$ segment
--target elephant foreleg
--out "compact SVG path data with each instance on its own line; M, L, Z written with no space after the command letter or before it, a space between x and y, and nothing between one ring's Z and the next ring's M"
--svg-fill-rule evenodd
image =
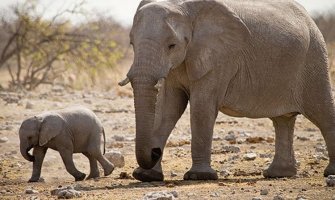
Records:
M80 181L85 179L86 174L83 173L78 170L77 169L74 164L73 159L73 153L70 151L66 149L62 149L64 150L59 150L59 152L63 161L67 171L75 178L75 181Z
M293 147L293 137L294 127L296 116L287 117L283 116L279 116L281 117L276 117L271 119L275 128L275 154L274 159L268 169L264 170L263 175L268 178L283 177L290 177L296 175L297 171L296 164Z
M176 88L172 88L168 86L164 86L165 93L162 99L161 113L162 118L161 119L161 123L155 128L154 132L154 136L156 136L155 140L160 146L164 147L168 137L175 126L175 125L185 111L188 101L187 95L181 90ZM140 167L136 168L133 172L133 177L138 180L145 182L158 181L163 181L164 179L161 164L161 158L157 163L152 169L146 170Z
M41 174L41 170L42 164L47 150L48 149L43 147L37 146L33 148L33 154L35 159L33 163L33 170L32 175L28 182L38 182Z
M213 131L215 120L217 116L218 112L214 98L210 99L210 97L199 94L202 96L191 96L190 106L191 120L191 125L192 139L191 144L192 162L192 166L190 170L184 175L184 180L214 180L218 179L216 171L211 168L211 151Z

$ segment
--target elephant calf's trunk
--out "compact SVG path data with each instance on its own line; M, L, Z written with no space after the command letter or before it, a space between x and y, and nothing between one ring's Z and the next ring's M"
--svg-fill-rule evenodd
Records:
M27 147L23 147L21 146L20 148L21 154L25 159L31 162L34 162L35 159L34 156L32 156L29 152L33 147L31 146Z

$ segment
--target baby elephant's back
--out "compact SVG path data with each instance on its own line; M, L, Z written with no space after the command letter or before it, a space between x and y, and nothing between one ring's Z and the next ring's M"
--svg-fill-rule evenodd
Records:
M71 107L73 108L68 108L60 111L57 113L62 116L66 123L68 127L74 135L79 134L84 137L85 135L89 136L87 135L102 133L102 125L100 121L94 113L90 110L86 108L82 107Z

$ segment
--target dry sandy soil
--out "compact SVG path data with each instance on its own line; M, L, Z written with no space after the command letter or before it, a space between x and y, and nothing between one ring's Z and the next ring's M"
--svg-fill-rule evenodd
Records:
M261 173L270 163L274 154L274 130L270 119L260 119L232 118L219 113L215 128L212 158L212 166L220 173L218 181L183 181L183 174L191 167L189 111L187 110L169 138L168 145L164 152L163 165L165 182L142 183L132 178L131 173L137 166L134 154L135 120L133 101L130 88L123 90L112 90L108 92L82 91L69 91L55 87L45 92L14 93L0 92L0 138L7 137L8 141L0 144L0 199L47 199L58 198L51 195L50 191L60 186L77 186L82 194L82 199L142 199L146 193L154 191L176 191L179 199L251 199L256 196L265 199L274 199L278 194L286 199L296 199L300 197L307 199L334 199L335 187L326 187L323 171L328 161L323 139L318 129L311 123L300 115L296 122L294 145L299 167L298 175L293 178L271 179L264 179ZM62 108L78 104L83 105L95 111L105 127L107 140L107 149L113 149L121 151L125 157L126 163L125 168L116 168L112 175L95 180L76 182L66 171L58 152L52 150L48 150L42 169L42 176L45 182L33 183L27 183L32 171L32 163L24 160L19 151L18 129L23 119L48 110ZM80 154L75 154L75 160L76 166L85 173L89 173L88 159ZM224 138L231 132L237 137L236 144L232 144ZM250 152L257 153L257 159L248 161L244 159L244 155ZM241 152L224 152L231 145L239 148ZM38 194L25 194L27 187L38 191ZM120 178L120 172L125 172L131 176ZM269 190L267 195L259 194L262 189ZM115 136L120 136L119 141L115 141ZM249 141L255 137L261 137L255 140ZM31 105L30 109L26 108L27 104Z

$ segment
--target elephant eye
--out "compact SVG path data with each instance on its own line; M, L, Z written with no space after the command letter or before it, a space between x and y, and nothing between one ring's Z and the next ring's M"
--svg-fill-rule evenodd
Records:
M168 46L169 50L171 50L175 48L176 44L171 44Z

